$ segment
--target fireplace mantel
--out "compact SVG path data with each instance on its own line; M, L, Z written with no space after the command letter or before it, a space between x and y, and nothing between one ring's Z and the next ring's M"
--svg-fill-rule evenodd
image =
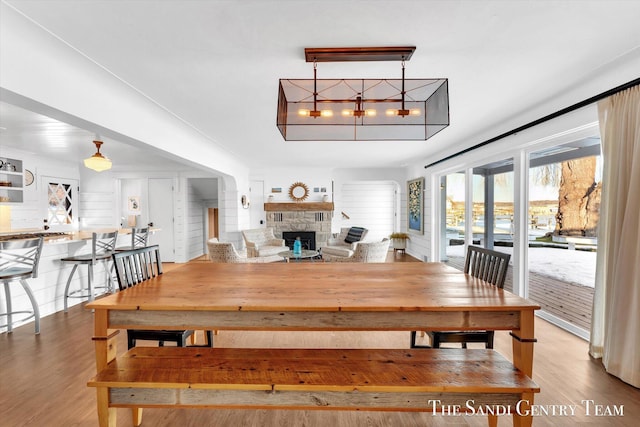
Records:
M282 202L277 203L264 203L264 210L268 212L275 212L302 211L334 211L334 203L330 202L300 202L294 203Z

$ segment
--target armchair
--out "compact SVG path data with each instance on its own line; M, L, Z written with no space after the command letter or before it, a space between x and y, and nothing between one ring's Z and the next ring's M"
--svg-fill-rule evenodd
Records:
M216 263L259 263L283 261L282 257L276 255L272 255L267 257L258 257L248 258L239 254L231 242L219 242L217 238L212 238L207 241L210 261Z
M322 257L324 261L331 262L351 262L374 263L385 262L390 244L390 240L386 238L379 242L356 242L354 251L351 255L345 256L326 254L323 249Z
M353 255L356 247L356 243L362 241L365 237L368 231L366 228L358 227L342 227L339 235L335 238L330 238L326 246L321 249L324 259L324 255L342 257L349 257Z
M251 229L242 231L243 238L247 249L247 258L269 256L276 255L280 252L287 250L284 239L277 239L274 234L272 228L262 228L258 229Z

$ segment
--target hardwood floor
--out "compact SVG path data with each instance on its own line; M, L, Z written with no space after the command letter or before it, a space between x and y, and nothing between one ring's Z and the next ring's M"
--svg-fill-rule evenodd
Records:
M92 336L93 314L76 305L67 314L60 312L42 319L42 333L34 336L31 324L19 327L11 334L0 334L0 426L97 426L95 391L85 385L95 372ZM552 405L577 405L575 416L537 416L533 426L573 426L578 423L596 426L635 426L640 418L640 391L607 374L599 362L590 358L586 342L538 318L536 324L538 340L535 351L534 378L543 391L536 396L536 404L550 410ZM437 416L427 413L316 411L145 409L144 426L334 426L443 426L455 425L486 426L485 416ZM224 347L397 348L408 348L409 332L294 332L280 333L221 331L214 339L216 346ZM591 400L613 411L613 405L622 406L625 415L600 417L586 415L583 400ZM506 332L497 332L496 347L506 358L511 358L510 338ZM130 410L118 409L118 426L131 426ZM118 349L126 349L126 333L118 336ZM511 416L499 417L499 426L511 426ZM178 267L166 263L167 269Z

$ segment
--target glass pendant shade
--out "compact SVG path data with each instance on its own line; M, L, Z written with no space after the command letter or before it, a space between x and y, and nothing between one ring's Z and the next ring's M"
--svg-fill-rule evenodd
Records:
M277 126L286 141L363 140L427 140L449 125L448 79L442 79L382 79L320 79L314 80L280 79L277 118ZM404 102L402 95L402 86L404 82ZM314 97L314 83L316 88Z
M104 143L101 141L93 141L97 148L97 152L92 156L84 160L84 165L88 168L93 170L99 172L111 169L112 165L111 161L100 153L100 146Z

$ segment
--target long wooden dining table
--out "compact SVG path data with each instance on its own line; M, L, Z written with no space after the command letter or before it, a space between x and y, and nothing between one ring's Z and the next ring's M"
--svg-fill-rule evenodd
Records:
M117 355L116 330L125 329L256 330L261 331L346 331L509 330L512 336L513 365L528 377L532 377L534 341L534 311L540 308L537 304L491 285L442 263L307 263L241 264L189 263L129 289L89 303L86 308L95 310L94 335L97 373L102 371ZM104 411L104 401L110 398L98 387L99 411ZM109 417L115 418L115 413L100 416Z

